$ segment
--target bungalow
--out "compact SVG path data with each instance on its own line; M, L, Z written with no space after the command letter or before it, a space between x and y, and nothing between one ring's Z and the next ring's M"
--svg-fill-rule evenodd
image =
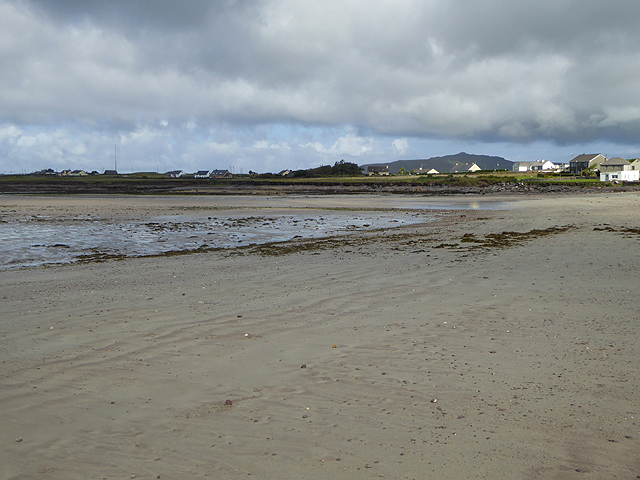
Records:
M597 169L601 162L607 161L603 155L599 154L583 154L576 157L570 161L570 165L569 169L570 173L575 174L579 174L588 169L595 166Z
M517 172L523 172L537 170L541 170L542 165L540 161L525 161L521 162L515 162L512 167L512 171Z
M426 174L431 175L435 174L439 174L439 172L434 168L432 168L426 172Z
M544 160L538 160L540 161L520 162L515 162L513 165L512 170L516 172L537 171L550 171L556 169L556 165L550 161Z
M631 170L640 170L640 159L636 159L630 162Z
M368 175L389 175L389 167L387 166L372 165L367 167L367 171Z
M64 170L59 174L62 176L87 176L90 174L83 170L72 170L66 169L68 170Z
M211 174L211 171L207 170L199 170L194 174L194 178L199 179L210 178Z
M106 175L118 175L117 171L115 169L113 170L106 169L103 174Z
M475 163L469 165L469 163L457 163L452 167L451 172L453 173L470 172L474 172L479 171L482 169Z
M171 178L180 178L186 176L186 173L182 170L176 170L165 173Z
M232 178L232 174L227 170L212 170L210 173L210 178Z

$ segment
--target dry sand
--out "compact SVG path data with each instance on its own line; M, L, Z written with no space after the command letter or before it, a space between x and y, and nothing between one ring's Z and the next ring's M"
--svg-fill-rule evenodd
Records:
M407 227L378 236L355 234L330 248L315 248L310 243L298 252L269 256L241 251L139 259L0 273L0 478L5 479L178 479L207 478L308 479L432 478L587 479L637 478L640 473L640 311L638 304L640 249L640 194L526 197L510 210L447 212L432 224ZM155 210L160 202L191 204L216 202L225 207L255 207L271 201L278 206L375 206L377 197L263 198L188 198L50 199L0 197L4 215L26 215L48 210L124 215ZM504 232L530 233L526 236L498 235Z

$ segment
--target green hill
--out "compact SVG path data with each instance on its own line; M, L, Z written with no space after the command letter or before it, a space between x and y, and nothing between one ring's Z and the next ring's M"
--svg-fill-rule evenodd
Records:
M502 170L507 169L511 170L513 162L497 156L475 155L462 152L458 154L438 157L433 157L426 159L404 160L397 160L389 163L371 164L362 165L361 168L365 173L368 166L381 166L388 165L390 173L398 173L402 167L407 171L413 170L425 173L432 169L436 170L440 173L467 171L474 163L483 170Z

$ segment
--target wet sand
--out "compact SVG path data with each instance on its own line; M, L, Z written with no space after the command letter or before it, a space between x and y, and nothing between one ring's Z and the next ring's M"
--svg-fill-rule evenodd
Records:
M640 377L640 311L638 300L640 248L640 194L616 194L526 197L509 210L442 211L437 221L374 233L357 232L335 242L309 242L263 254L259 251L239 250L0 272L1 305L0 310L0 477L4 479L137 478L281 478L285 479L454 478L590 479L633 478L640 474ZM112 209L114 215L139 214L152 200L122 197L111 201L60 199L77 212ZM294 202L318 208L344 202L351 208L374 205L377 197L346 198L271 199L285 209ZM51 200L13 199L14 216L51 208ZM251 211L267 199L224 199L225 206ZM198 199L166 199L191 204Z

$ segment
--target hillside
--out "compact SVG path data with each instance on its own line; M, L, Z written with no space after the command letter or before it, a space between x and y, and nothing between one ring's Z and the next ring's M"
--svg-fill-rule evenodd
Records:
M425 172L434 169L441 173L459 171L465 171L475 163L483 170L498 170L511 169L513 162L497 156L475 155L462 152L458 154L438 157L432 157L427 159L401 160L383 164L368 164L360 167L366 171L367 166L379 166L388 165L390 173L398 173L402 167L408 171L412 170Z

